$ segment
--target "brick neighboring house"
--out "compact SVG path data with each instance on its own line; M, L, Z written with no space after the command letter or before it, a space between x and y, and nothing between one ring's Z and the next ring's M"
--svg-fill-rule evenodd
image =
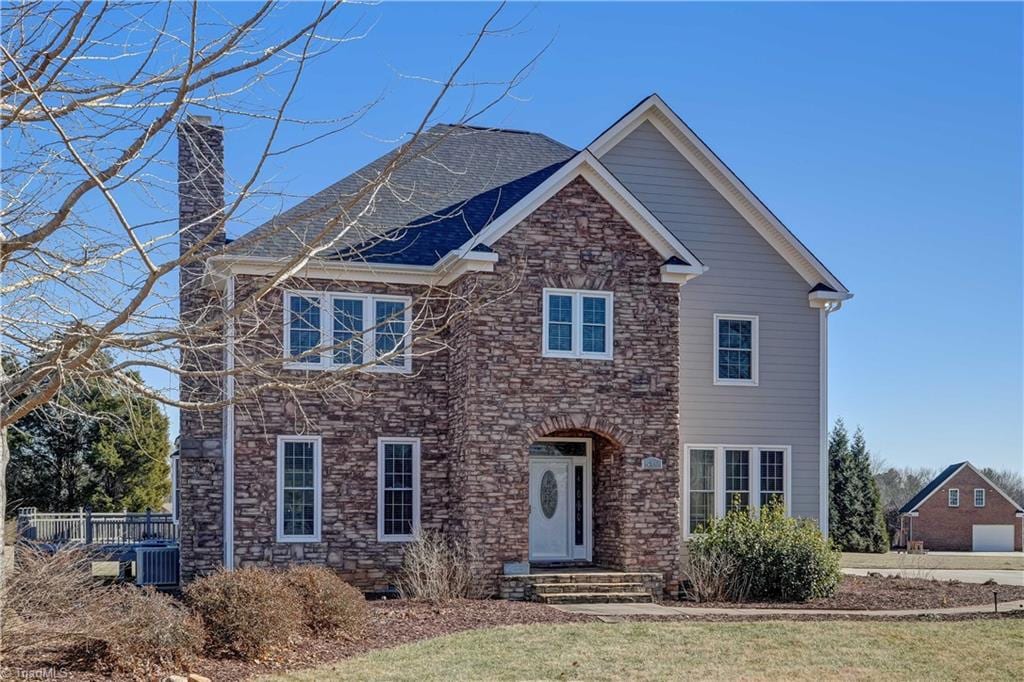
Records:
M1024 509L967 461L948 466L900 509L900 528L897 544L905 545L913 541L922 541L925 549L940 551L1021 551L1024 529Z
M267 294L254 309L225 329L229 353L184 356L185 367L245 367L278 361L280 372L314 376L335 367L371 363L338 398L250 390L256 373L240 372L228 386L183 378L182 396L229 397L236 402L215 415L182 412L178 470L182 573L185 580L218 566L325 563L365 590L386 588L418 529L434 529L453 535L472 547L481 585L495 593L499 576L541 564L582 564L659 574L667 590L677 585L687 536L709 517L720 516L737 493L755 508L777 497L794 516L815 518L827 532L827 321L851 294L655 94L633 108L583 150L575 150L538 133L437 124L421 138L415 159L398 170L350 235L327 234L338 243ZM205 270L182 272L181 319L192 320L215 313L261 285L391 160L386 155L231 243L206 219L223 201L223 130L195 117L180 127L182 248L208 237Z

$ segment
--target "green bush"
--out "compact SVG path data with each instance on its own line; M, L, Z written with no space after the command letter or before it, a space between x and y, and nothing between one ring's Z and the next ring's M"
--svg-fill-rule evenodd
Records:
M215 653L231 655L248 660L259 658L277 649L284 647L305 633L301 601L298 594L288 583L283 572L257 568L241 568L233 571L220 571L198 579L186 587L184 594L187 603L202 620L206 632L208 649Z
M833 595L840 581L839 556L814 522L787 517L781 505L773 502L754 515L740 510L731 512L721 519L715 519L689 542L692 588L700 601L715 600L723 595L736 602L745 600L798 602Z
M352 636L357 635L366 623L368 612L367 605L362 593L357 589L340 578L336 572L323 566L305 564L290 567L284 574L285 580L300 598L304 623L316 634L328 634L341 633Z

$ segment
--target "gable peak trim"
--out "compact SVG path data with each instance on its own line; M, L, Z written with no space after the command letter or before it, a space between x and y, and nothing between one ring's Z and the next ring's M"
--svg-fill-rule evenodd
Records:
M823 282L848 298L853 297L848 290L732 171L670 107L656 93L645 98L593 141L586 149L597 157L601 157L637 128L645 122L651 123L676 149L794 269L811 286Z

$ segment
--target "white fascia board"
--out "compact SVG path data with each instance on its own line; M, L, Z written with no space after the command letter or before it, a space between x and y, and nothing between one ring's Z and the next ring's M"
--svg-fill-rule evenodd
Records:
M473 271L492 272L498 258L497 254L476 252L459 256L452 251L434 266L367 263L363 262L311 260L294 271L290 276L304 278L433 286L444 285L463 273ZM287 264L289 259L246 256L216 256L208 259L204 279L205 284L222 288L228 274L243 275L268 276L278 275Z
M690 251L589 151L585 150L575 156L543 182L461 247L460 253L465 254L478 244L490 246L506 234L534 211L577 177L582 177L629 222L632 227L664 258L678 257L694 265L702 273L707 269L694 254Z
M707 267L701 266L694 266L666 263L660 267L662 282L684 284L705 271Z
M838 311L846 300L853 298L853 294L848 292L813 291L808 294L809 305L813 308L827 308L829 313Z
M593 141L587 149L600 158L645 121L650 122L676 149L761 235L811 286L823 281L839 292L849 293L846 288L746 186L657 94L650 96Z

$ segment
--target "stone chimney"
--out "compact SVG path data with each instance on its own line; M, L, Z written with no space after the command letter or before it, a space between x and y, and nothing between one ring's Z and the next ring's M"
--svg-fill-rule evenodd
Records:
M216 402L223 397L223 379L217 372L224 367L224 353L218 343L223 340L223 330L218 322L223 311L220 293L202 283L206 256L223 248L227 239L222 213L224 206L224 160L223 127L213 125L209 117L188 116L178 124L179 253L184 254L198 243L210 237L200 248L197 257L182 265L179 274L179 315L183 334L180 349L181 368L187 371L208 370L214 373L207 377L181 377L180 396L183 401ZM182 580L186 582L196 575L214 570L223 560L223 415L220 409L196 411L182 410L180 414L180 470L178 484L181 495L179 522Z

